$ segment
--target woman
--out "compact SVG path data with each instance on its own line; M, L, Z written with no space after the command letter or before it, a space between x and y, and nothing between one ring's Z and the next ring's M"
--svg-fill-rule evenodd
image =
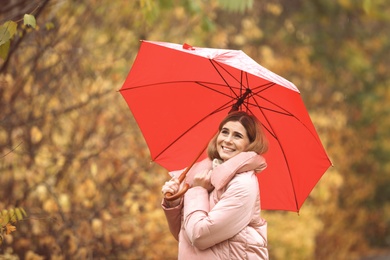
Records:
M189 183L191 187L183 197L174 201L163 200L162 206L166 216L171 233L179 242L179 259L268 259L267 240L267 222L260 217L260 198L258 181L255 174L263 170L266 166L265 159L260 155L266 152L268 146L265 136L260 127L260 123L255 117L244 112L232 112L220 124L218 133L213 137L208 146L208 158L194 165L188 173L185 182ZM174 177L162 187L162 194L170 193L174 194L178 192L180 184L177 178L182 171L171 172Z

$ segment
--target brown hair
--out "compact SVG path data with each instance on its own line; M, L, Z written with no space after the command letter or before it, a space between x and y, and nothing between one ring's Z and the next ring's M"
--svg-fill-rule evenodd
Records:
M209 158L212 159L216 158L221 159L217 150L217 138L222 128L226 123L231 121L236 122L240 122L246 130L250 143L246 151L253 151L259 154L264 154L268 149L268 142L264 133L261 127L261 124L258 119L254 116L247 113L243 111L233 112L228 114L221 122L218 129L218 133L212 138L208 145L207 153Z

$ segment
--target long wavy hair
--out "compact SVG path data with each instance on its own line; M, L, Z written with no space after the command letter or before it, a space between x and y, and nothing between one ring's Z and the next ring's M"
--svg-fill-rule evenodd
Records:
M261 127L261 124L258 119L254 116L247 113L243 111L233 112L228 114L221 122L218 129L218 133L212 138L208 145L207 151L209 159L215 159L213 158L221 159L217 150L217 139L223 127L226 123L231 121L236 122L240 122L246 130L250 143L246 151L253 151L259 154L264 154L268 149L268 141L266 137L264 132Z

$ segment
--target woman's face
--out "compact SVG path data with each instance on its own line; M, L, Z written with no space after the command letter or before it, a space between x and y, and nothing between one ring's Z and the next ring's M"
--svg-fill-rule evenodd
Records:
M241 123L237 121L228 121L222 128L218 135L216 143L218 152L222 160L225 161L231 158L241 152L246 150L250 143L249 139L247 135L247 131Z

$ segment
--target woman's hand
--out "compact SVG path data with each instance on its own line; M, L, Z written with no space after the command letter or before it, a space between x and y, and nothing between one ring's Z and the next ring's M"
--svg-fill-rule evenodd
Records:
M207 169L203 171L198 173L194 176L193 185L191 186L195 187L196 186L200 186L204 188L209 192L211 192L214 188L214 187L211 183L211 176L212 170L207 170Z
M173 177L172 179L166 182L165 183L162 188L162 193L164 196L165 198L166 193L169 193L173 195L177 193L178 192L181 185L180 186L180 182L177 177ZM169 201L165 200L165 204L169 206L170 207L174 207L180 204L181 198L177 198L179 199L173 201Z

